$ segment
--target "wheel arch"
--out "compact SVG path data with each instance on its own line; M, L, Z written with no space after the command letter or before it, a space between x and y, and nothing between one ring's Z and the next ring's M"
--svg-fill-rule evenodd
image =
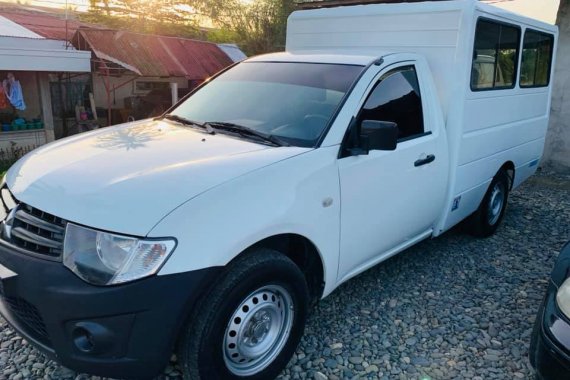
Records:
M500 171L504 171L506 172L509 179L509 190L512 190L514 185L516 171L514 163L511 161L506 161L501 167L497 173L497 175Z
M315 303L322 297L326 281L324 261L316 245L309 239L303 235L292 233L284 233L265 238L253 244L240 253L234 260L243 255L262 247L275 250L290 258L299 268L305 277L308 285L311 297L311 301Z

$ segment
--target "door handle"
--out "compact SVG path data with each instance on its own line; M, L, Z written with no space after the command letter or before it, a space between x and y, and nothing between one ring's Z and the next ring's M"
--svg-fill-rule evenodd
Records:
M418 167L429 164L435 161L436 158L435 155L431 154L425 158L417 160L414 164L415 167Z

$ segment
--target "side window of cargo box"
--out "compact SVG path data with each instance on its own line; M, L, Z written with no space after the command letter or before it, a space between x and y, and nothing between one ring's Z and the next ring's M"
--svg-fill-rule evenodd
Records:
M471 89L475 91L505 89L509 89L514 88L516 82L517 70L521 31L519 27L493 21L486 19L479 19L476 28L471 80Z
M553 35L529 29L525 32L523 48L520 81L520 87L524 88L539 87L547 87L550 83L551 68L553 55L554 39Z
M364 105L360 115L360 121L369 120L394 122L398 125L399 133L398 137L400 141L424 135L424 120L421 95L416 71L414 66L404 66L391 71L383 75L370 94Z

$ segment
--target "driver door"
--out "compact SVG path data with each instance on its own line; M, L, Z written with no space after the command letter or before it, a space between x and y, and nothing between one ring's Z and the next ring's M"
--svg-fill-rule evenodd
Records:
M354 126L360 125L364 120L388 121L398 123L398 144L395 151L371 151L366 155L342 155L338 162L342 203L339 278L342 281L381 261L391 255L395 249L423 235L429 235L433 224L441 212L445 195L446 169L446 150L438 140L442 134L435 132L424 110L433 105L422 98L421 90L424 86L417 63L412 61L395 64L380 70L367 94L363 99L361 108L355 111L356 122Z

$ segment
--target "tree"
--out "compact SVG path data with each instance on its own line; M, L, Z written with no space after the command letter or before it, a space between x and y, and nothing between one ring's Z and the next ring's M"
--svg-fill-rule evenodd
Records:
M248 54L257 54L284 49L287 18L295 6L294 0L131 0L90 0L89 12L81 18L86 21L103 25L115 29L124 29L135 32L182 36L182 37L206 39L219 43L236 43ZM206 31L200 25L206 18L215 28Z
M163 0L159 1L147 0L90 0L90 9L82 18L86 21L104 25L116 29L124 29L135 32L172 35L188 37L198 37L200 33L194 9L188 6L188 2L181 0Z
M244 51L249 54L256 54L274 51L283 49L285 42L287 17L294 10L295 4L293 0L196 0L191 3L199 12L207 16L223 31L221 36L233 38L233 41L218 40L217 42L237 42ZM213 33L214 37L219 37L220 33Z

